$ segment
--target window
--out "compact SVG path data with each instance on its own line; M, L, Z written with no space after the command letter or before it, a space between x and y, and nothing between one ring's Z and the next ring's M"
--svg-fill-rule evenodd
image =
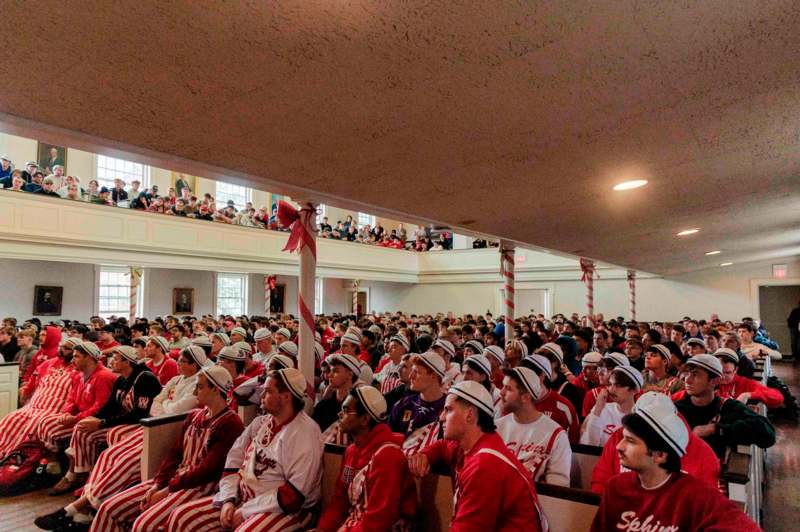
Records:
M318 228L321 225L323 218L327 216L327 206L324 204L319 204L317 207L316 223Z
M247 274L217 273L216 294L216 302L217 314L237 316L246 314L247 304Z
M233 201L237 211L245 208L247 202L251 201L251 189L241 186L216 181L216 204L218 209L224 207L230 199Z
M370 225L370 227L374 227L376 223L376 218L374 215L370 215L365 213L359 212L357 218L357 222L360 227L366 225Z
M129 317L130 309L130 268L115 266L100 266L99 277L98 306L98 316L108 319L111 315ZM137 315L143 315L144 275L140 280L137 295Z
M108 187L109 189L114 187L114 179L119 178L123 180L129 188L133 180L137 180L141 182L140 190L150 187L150 166L97 154L96 178L100 186Z
M315 306L314 313L318 315L323 313L323 292L324 284L322 278L315 278Z

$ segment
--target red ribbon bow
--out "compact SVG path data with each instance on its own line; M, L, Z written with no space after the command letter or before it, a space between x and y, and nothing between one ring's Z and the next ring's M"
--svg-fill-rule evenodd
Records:
M627 273L627 279L629 282L635 280L636 272L633 270L628 270Z
M270 275L272 276L268 276L268 286L270 290L275 290L276 286L276 276L274 275Z
M588 259L582 258L579 260L582 273L581 281L585 283L589 280L589 278L593 277L595 273L595 267L594 262Z
M278 202L277 217L279 222L283 227L291 229L290 236L283 250L291 252L295 251L299 252L305 246L309 247L313 256L316 258L316 246L314 236L316 211L310 203L301 209L295 209L292 205L287 202L281 200Z

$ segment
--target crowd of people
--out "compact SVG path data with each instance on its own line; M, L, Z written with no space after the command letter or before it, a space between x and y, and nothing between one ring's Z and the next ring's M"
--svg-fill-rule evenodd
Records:
M621 318L531 315L515 320L512 340L506 343L505 321L490 314L457 316L391 314L362 316L316 316L315 375L310 383L298 369L298 321L292 316L214 316L125 320L94 317L87 323L5 319L0 334L0 355L20 363L20 408L0 420L0 459L34 439L56 463L65 454L63 475L51 493L76 492L76 500L60 510L37 518L35 524L44 530L410 530L420 519L414 479L439 470L453 473L455 495L451 530L547 530L547 516L537 500L536 482L569 487L573 444L582 443L603 449L592 476L591 489L603 496L592 530L759 530L718 488L721 464L728 449L753 444L765 448L776 442L772 423L747 405L761 402L773 413L787 407L788 397L752 378L758 358L780 358L778 347L754 320L729 321L684 319L674 323L627 322ZM139 459L143 445L143 417L189 412L181 432L153 478L141 483ZM320 509L324 444L347 446L330 503ZM246 404L259 405L262 414L245 427L235 409Z
M14 164L8 156L1 156L0 161L0 188L20 192L26 192L103 205L114 206L167 215L276 231L287 231L280 224L277 217L277 207L273 205L272 210L265 206L256 209L252 202L247 202L244 207L238 209L233 199L219 205L213 196L207 193L200 197L193 192L187 182L181 179L163 195L157 185L143 189L141 181L133 180L129 185L122 179L114 179L114 187L101 186L96 179L90 179L84 188L80 177L66 174L64 166L57 164L47 168L48 174L34 161L27 162L24 170L15 169ZM379 222L373 227L366 223L359 227L349 214L344 221L340 220L332 225L325 216L320 220L319 237L420 252L452 249L453 241L452 232L447 231L436 234L428 227L422 227L410 236L401 222L397 228L386 231Z

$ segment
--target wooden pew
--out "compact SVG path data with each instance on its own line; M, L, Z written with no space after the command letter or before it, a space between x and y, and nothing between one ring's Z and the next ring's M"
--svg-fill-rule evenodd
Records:
M144 428L144 441L141 459L141 474L142 482L151 479L155 474L161 462L166 455L175 440L180 436L187 413L153 417L143 419L139 422Z
M741 453L731 450L721 470L720 479L726 487L728 498L740 505L744 512L758 524L761 520L761 503L757 488L757 483L752 478L752 457L748 454Z
M237 411L240 418L244 426L247 427L251 423L253 419L258 416L258 405L245 405L243 406L238 406Z
M591 479L593 470L599 459L602 453L602 447L579 444L572 444L572 463L570 477L570 487L585 490L591 490Z
M4 362L0 364L0 419L18 408L19 388L19 362Z
M589 530L601 500L601 496L588 490L569 488L542 483L536 483L536 488L539 500L552 532L565 532L572 531L579 532Z

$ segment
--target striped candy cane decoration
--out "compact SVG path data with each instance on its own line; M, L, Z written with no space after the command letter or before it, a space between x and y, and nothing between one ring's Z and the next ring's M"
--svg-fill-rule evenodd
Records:
M353 280L352 287L353 292L352 301L352 311L355 316L358 317L358 293L360 285L360 281L356 279L357 280Z
M505 326L505 344L514 339L514 335L513 331L514 327L515 307L514 299L515 291L515 280L514 263L515 251L513 247L503 247L500 252L501 254L501 272L504 282L504 304Z
M316 206L311 203L305 203L300 210L296 209L290 204L284 201L279 201L277 217L281 225L290 228L290 235L286 245L282 250L292 252L297 251L300 255L300 268L298 301L299 313L301 317L299 333L299 368L309 383L314 383L314 368L315 364L314 343L315 319L312 311L315 301L316 237Z
M635 322L636 318L636 274L635 270L627 270L627 276L629 292L629 307L630 319Z
M271 294L276 282L276 276L272 275L267 275L264 277L265 305L265 316L270 317L271 315Z
M594 324L594 299L593 280L595 272L596 271L594 262L588 259L582 258L580 260L580 266L582 273L581 280L587 285L587 315L590 321Z
M135 321L136 316L138 312L137 306L138 302L138 290L143 271L142 268L130 267L130 291L129 314L129 320L131 324Z

